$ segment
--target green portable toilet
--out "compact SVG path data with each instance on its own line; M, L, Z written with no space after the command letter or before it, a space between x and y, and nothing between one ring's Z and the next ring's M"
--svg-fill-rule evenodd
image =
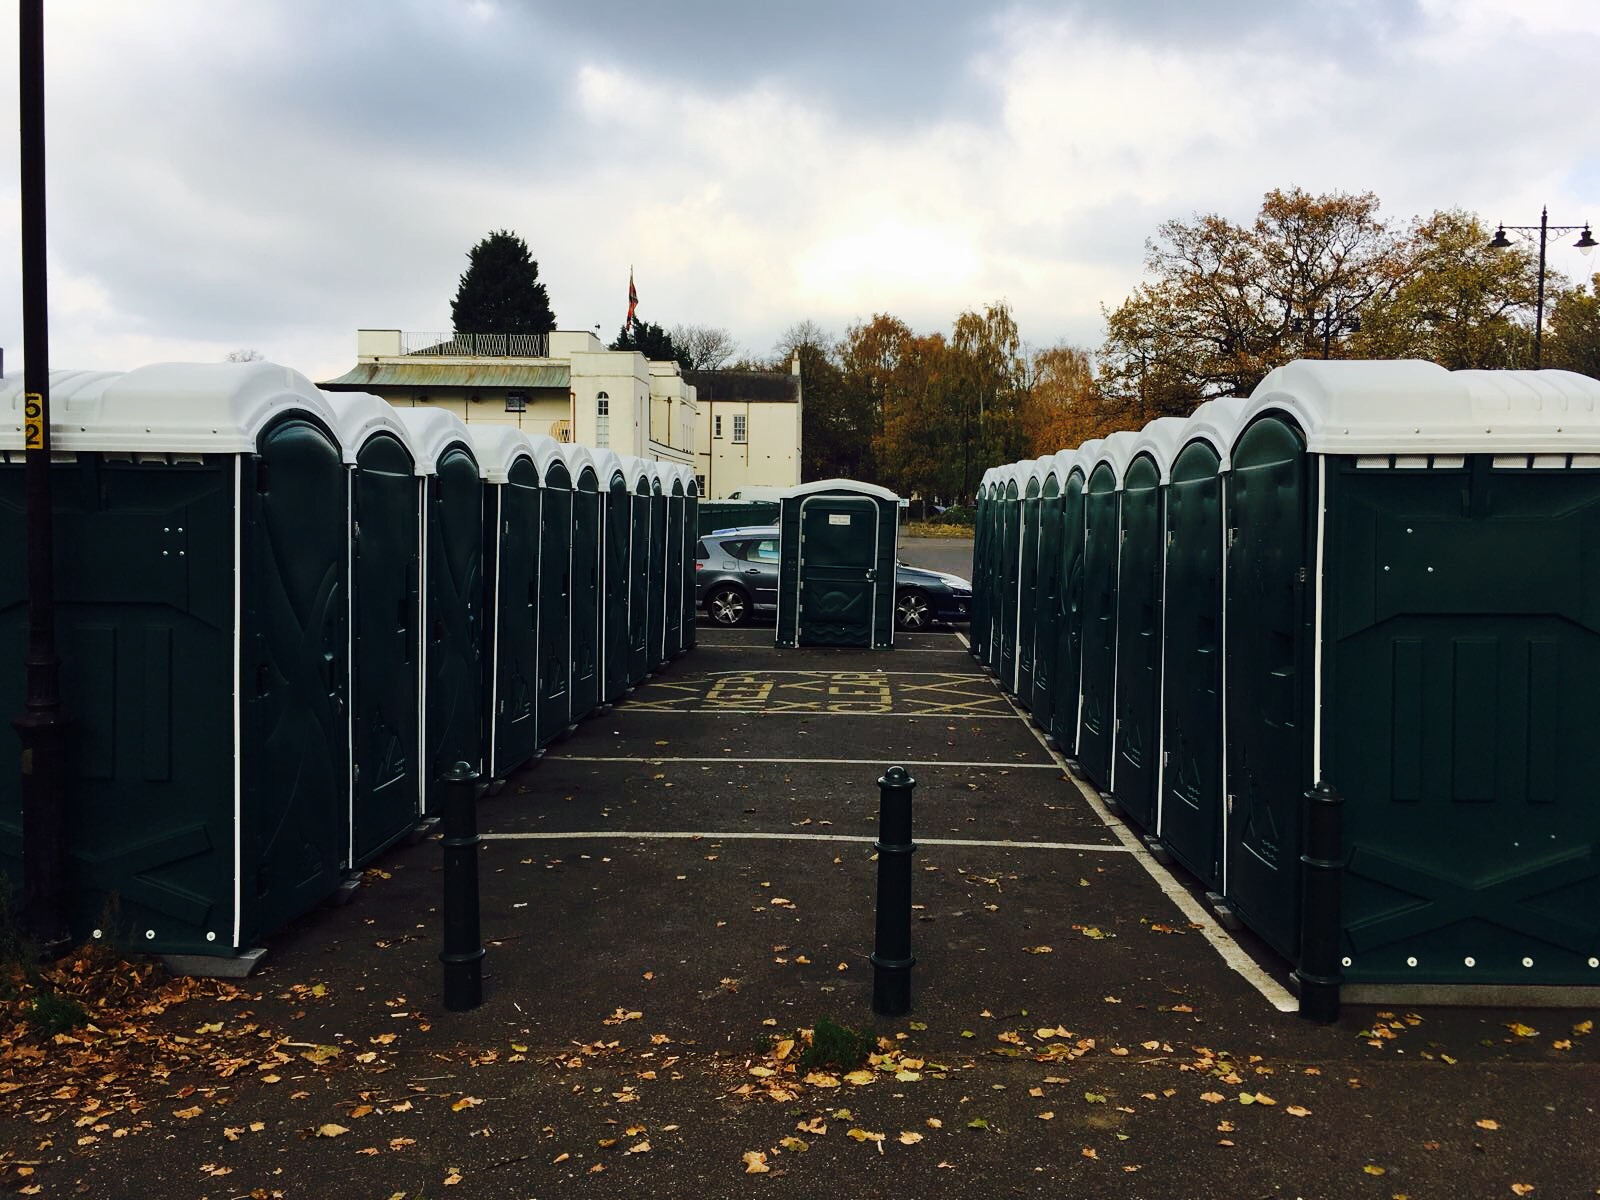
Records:
M538 704L536 718L539 746L546 747L572 726L572 605L573 583L572 558L574 498L573 481L563 445L550 438L534 438L534 459L540 478L538 677Z
M631 501L627 477L622 460L612 451L602 448L591 451L600 485L602 523L601 542L602 546L600 668L600 702L603 707L613 704L627 688L629 569L629 540L631 529Z
M644 680L650 671L648 653L651 492L649 460L623 455L623 465L630 491L630 517L628 587L628 683L630 688Z
M697 562L696 543L698 539L700 494L698 483L692 469L685 467L685 519L684 524L682 634L684 649L694 649L697 644Z
M892 647L894 631L894 583L897 559L898 496L883 487L851 480L831 479L801 485L784 494L780 502L780 557L776 645L781 646L854 646L880 649Z
M499 781L538 756L537 704L540 483L530 438L514 425L478 424L468 426L484 483L484 662L487 774Z
M1600 554L1600 382L1564 372L1448 372L1425 362L1296 362L1271 373L1254 392L1228 475L1230 546L1226 595L1228 758L1227 894L1241 916L1284 954L1298 946L1300 795L1320 777L1344 795L1343 939L1346 983L1394 986L1600 983L1600 910L1592 903L1600 816L1591 796L1600 760Z
M1017 620L1015 671L1012 689L1020 706L1029 707L1032 701L1039 562L1038 547L1042 504L1041 497L1044 480L1049 468L1048 459L1024 461L1020 468L1023 479L1020 514Z
M673 658L683 652L683 603L684 539L687 528L684 477L687 469L678 464L664 462L662 466L663 486L667 504L666 548L664 584L664 605L665 609L663 659Z
M397 408L396 413L411 434L419 469L424 473L426 495L421 554L423 653L421 709L425 816L437 816L442 809L443 776L462 760L481 772L484 762L483 486L470 431L455 415L441 408Z
M1044 476L1041 490L1035 598L1035 625L1033 643L1032 693L1028 705L1035 726L1047 733L1051 730L1055 697L1054 678L1057 661L1057 636L1062 614L1063 580L1059 565L1061 553L1063 510L1061 495L1062 461L1060 454L1040 460Z
M1010 467L1004 465L996 468L990 487L989 532L986 548L987 567L983 581L988 598L986 603L988 628L983 665L999 681L1000 670L1003 616L1004 574L1001 568L1004 556L1005 496Z
M574 482L571 552L571 622L572 704L569 723L575 724L590 715L599 704L603 614L602 608L601 574L603 566L602 517L598 472L590 451L583 446L565 445L562 450Z
M969 577L973 583L968 642L969 653L981 663L985 661L988 633L989 590L986 577L989 536L988 522L991 505L989 494L995 470L992 466L985 470L977 490L974 507L974 537L973 554Z
M1120 508L1122 479L1136 434L1128 430L1111 434L1101 444L1096 460L1088 469L1084 495L1085 534L1083 573L1082 644L1079 723L1076 756L1081 769L1102 793L1109 793L1114 729L1114 693L1116 670L1116 598L1120 545Z
M1186 422L1166 487L1167 545L1163 607L1162 696L1162 762L1158 832L1163 845L1213 892L1221 893L1224 801L1222 606L1225 523L1223 484L1245 399L1233 397L1204 402Z
M105 938L151 953L237 957L329 895L348 869L347 582L347 480L333 411L323 394L297 373L265 361L246 364L163 364L120 374L52 372L56 640L62 663L62 700L75 721L64 883L73 938ZM0 382L0 544L13 564L22 562L25 526L21 380ZM0 618L8 651L0 660L0 699L13 714L23 709L27 605L22 570L0 575ZM13 886L21 885L20 778L14 770L0 773L0 853Z
M665 663L667 591L668 493L671 487L660 462L650 462L648 611L647 642L649 670L654 672Z
M424 488L409 432L386 401L364 393L325 393L336 413L349 482L349 647L344 659L348 671L349 813L349 864L358 869L415 827L422 815L420 684L421 644L420 535Z
M1057 563L1060 574L1061 601L1056 631L1055 697L1053 702L1051 732L1064 756L1076 762L1081 699L1081 675L1083 648L1084 558L1085 541L1084 496L1087 475L1097 458L1102 441L1097 438L1059 456L1057 470L1063 474L1061 548Z
M1129 462L1124 472L1120 519L1120 548L1116 596L1116 654L1113 755L1110 790L1122 812L1153 837L1156 833L1160 781L1161 663L1166 532L1165 495L1172 458L1181 441L1184 419L1165 416L1147 424L1129 445Z
M1021 545L1021 493L1026 481L1020 477L1020 464L1010 464L1002 469L1002 489L1000 495L999 530L995 576L999 591L997 609L999 616L995 652L998 680L1003 690L1010 692L1014 689L1016 665L1016 638Z

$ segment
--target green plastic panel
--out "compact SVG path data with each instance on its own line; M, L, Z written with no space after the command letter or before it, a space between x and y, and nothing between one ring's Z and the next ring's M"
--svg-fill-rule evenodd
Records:
M1146 830L1155 833L1158 795L1160 740L1162 585L1165 540L1159 469L1147 454L1135 458L1126 471L1121 504L1121 546L1116 594L1116 660L1113 792L1124 813Z
M1226 890L1239 916L1279 952L1292 957L1298 950L1299 876L1302 794L1310 785L1310 657L1312 609L1306 587L1314 560L1312 482L1300 432L1287 421L1268 415L1251 424L1237 440L1226 485L1230 545L1226 565L1227 788L1231 806L1226 825Z
M1600 475L1584 470L1494 469L1489 458L1476 455L1457 468L1358 470L1350 460L1330 459L1324 776L1341 790L1348 861L1343 903L1346 980L1470 984L1594 984L1600 981L1600 806L1593 801L1600 754Z
M419 535L421 494L410 454L392 434L377 434L361 445L351 479L353 627L351 631L351 689L354 777L351 805L351 860L359 868L415 826L422 812L419 695L421 661Z
M485 489L491 519L487 523L485 576L495 582L491 616L494 638L492 650L494 736L490 774L500 779L532 759L538 751L537 706L538 691L539 543L541 497L537 472L531 459L522 458L513 463L507 483Z
M1019 703L1026 707L1032 702L1039 567L1039 535L1041 516L1041 504L1038 481L1030 480L1025 494L1021 501L1019 542L1017 643L1013 691Z
M685 649L692 649L697 645L696 596L697 592L695 543L697 539L700 500L696 483L690 482L685 500L684 540L683 557L682 643Z
M547 467L540 492L538 704L536 718L539 746L548 745L571 724L572 633L571 628L573 512L574 498L566 465L556 461Z
M1109 789L1111 775L1116 642L1116 601L1119 525L1119 499L1111 466L1102 463L1091 474L1084 498L1085 520L1083 575L1081 698L1076 758L1088 778L1103 791Z
M700 499L698 503L695 519L688 527L698 537L720 529L777 525L779 518L780 504L774 501L713 500Z
M651 499L647 484L640 483L640 490L630 497L630 516L628 587L628 625L627 678L630 686L638 684L648 675L650 667L648 650Z
M809 494L783 500L780 575L780 623L793 620L794 624L779 630L779 644L884 648L892 645L896 512L893 504L870 496L831 492ZM798 594L798 611L785 601Z
M649 669L653 671L662 665L665 660L667 542L669 521L668 510L668 497L661 493L659 482L653 482L650 503L648 600L647 605L647 653Z
M573 493L572 564L572 708L570 720L574 723L588 716L600 702L600 684L602 617L600 581L602 546L601 500L594 472L586 468L580 474L578 489Z
M991 506L987 489L980 489L975 504L974 537L973 554L969 577L973 584L969 628L969 649L978 662L985 662L988 642L989 588L986 575L988 545L990 535L988 525Z
M1060 576L1060 610L1055 639L1056 666L1054 674L1051 731L1064 755L1075 758L1077 750L1083 637L1084 557L1085 540L1083 482L1082 472L1073 470L1062 493L1061 547L1056 563Z
M483 490L476 462L464 446L453 444L438 457L436 476L430 480L427 519L426 616L427 634L424 694L427 814L438 814L442 801L442 776L463 760L481 771L483 764Z
M1018 589L1020 577L1021 535L1021 503L1015 481L1008 481L1000 503L998 553L995 574L999 589L997 609L999 617L993 651L994 665L1002 687L1009 692L1015 683L1016 635L1018 616Z
M1056 479L1053 474L1046 481L1041 495L1035 596L1036 626L1034 634L1031 710L1034 721L1041 729L1050 730L1054 718L1057 639L1062 619L1063 576L1060 570L1063 506Z
M613 703L628 686L628 618L630 593L629 542L631 527L631 501L624 479L617 474L603 495L604 547L604 569L601 697L604 703Z
M1224 535L1219 457L1205 442L1194 442L1175 459L1166 496L1168 538L1163 649L1163 747L1166 760L1160 804L1159 835L1174 856L1213 891L1222 887L1223 778L1222 773L1222 545Z
M684 538L687 511L680 481L675 480L667 500L666 562L663 584L665 593L664 657L671 658L683 651L683 603Z

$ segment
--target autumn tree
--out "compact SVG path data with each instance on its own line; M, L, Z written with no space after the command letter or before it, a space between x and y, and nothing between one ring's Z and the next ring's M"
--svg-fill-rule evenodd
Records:
M1475 215L1457 210L1438 212L1414 224L1401 250L1391 290L1373 300L1363 311L1361 329L1351 339L1351 350L1362 358L1425 358L1450 369L1531 366L1531 319L1537 292L1537 262L1532 248L1521 244L1500 251L1488 251L1490 234Z
M461 276L452 307L453 329L460 334L494 333L541 334L554 330L555 322L545 285L538 280L538 263L533 260L525 242L511 231L503 230L491 232L469 251L469 268Z
M1033 356L1030 384L1021 409L1021 427L1026 441L1023 457L1040 457L1077 446L1104 433L1108 417L1103 410L1089 354L1080 348L1063 344L1040 351Z
M1558 293L1551 307L1543 350L1543 366L1565 369L1600 378L1600 273L1590 278L1588 290L1580 286Z
M953 402L952 428L961 457L958 483L940 494L947 496L971 497L984 470L995 462L1011 461L1025 454L1026 440L1022 420L1027 384L1027 364L1022 353L1020 334L1008 306L1001 302L986 306L982 313L967 311L957 317L950 342L952 379L950 397Z

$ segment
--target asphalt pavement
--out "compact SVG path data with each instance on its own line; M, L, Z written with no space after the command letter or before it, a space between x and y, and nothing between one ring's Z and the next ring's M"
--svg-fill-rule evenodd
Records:
M1285 965L1228 938L1062 766L969 656L957 631L900 637L894 651L774 650L771 629L700 627L700 645L479 802L484 1003L464 1014L441 1008L440 842L402 846L376 864L351 904L317 912L271 943L265 965L234 1000L195 999L151 1017L176 1038L241 1034L233 1068L178 1064L141 1093L86 1111L88 1086L0 1134L7 1186L95 1196L850 1197L1567 1197L1600 1194L1600 1074L1589 1012L1350 1008L1330 1027L1295 1016ZM871 1012L878 775L898 762L916 777L912 1008L896 1018ZM826 1021L873 1033L877 1061L797 1067L809 1032Z

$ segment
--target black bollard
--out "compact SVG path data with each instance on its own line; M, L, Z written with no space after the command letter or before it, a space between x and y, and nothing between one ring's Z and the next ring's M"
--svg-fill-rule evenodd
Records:
M1341 977L1342 798L1335 788L1321 781L1305 795L1302 879L1301 937L1299 962L1293 974L1299 985L1299 1014L1306 1019L1329 1024L1339 1018Z
M442 817L444 864L442 917L445 947L439 957L444 966L444 1005L448 1011L465 1011L479 1006L482 1001L482 962L486 952L481 943L478 876L478 848L481 840L477 832L476 805L478 774L467 762L458 762L443 778L445 789Z
M911 857L917 848L912 840L912 797L915 781L903 766L891 766L880 779L880 828L876 848L878 855L878 886L875 947L870 959L874 968L873 1012L892 1017L910 1009L910 975L915 959L911 952Z

